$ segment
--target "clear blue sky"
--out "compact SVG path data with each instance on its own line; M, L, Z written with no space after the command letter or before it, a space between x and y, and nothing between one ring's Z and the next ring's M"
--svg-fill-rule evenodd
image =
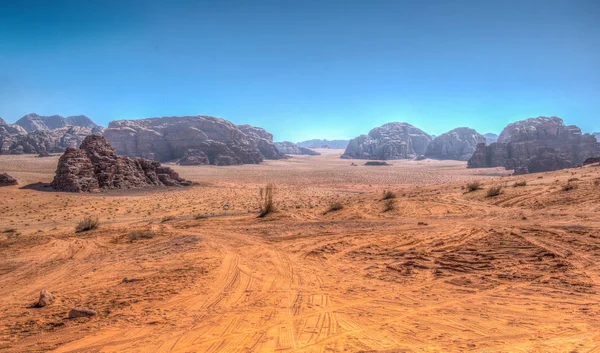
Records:
M470 126L481 132L499 132L509 122L539 115L557 115L589 132L600 131L600 0L506 0L380 1L372 0L174 1L93 1L18 1L0 0L0 116L11 122L28 113L72 115L85 114L104 126L111 120L174 115L211 115L267 128L277 139L295 141L312 138L350 138L390 121L406 121L434 135L459 126Z

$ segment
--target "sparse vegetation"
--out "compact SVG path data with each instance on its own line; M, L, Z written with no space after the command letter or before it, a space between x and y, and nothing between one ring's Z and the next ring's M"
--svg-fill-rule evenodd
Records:
M163 223L175 220L175 217L173 216L166 216L161 219L161 223Z
M128 233L128 238L129 236L130 241L135 241L141 239L150 239L152 238L156 235L154 231L149 230L135 230Z
M527 186L527 181L518 181L513 184L513 187L522 187Z
M486 195L488 197L495 197L501 194L502 190L502 185L496 185L498 186L493 186L488 189Z
M473 192L482 189L482 185L481 182L477 181L472 181L474 182L467 183L466 188L468 193L469 192Z
M80 221L77 226L76 228L76 232L83 232L97 229L98 228L100 223L98 218L94 216L88 216Z
M261 188L259 193L260 197L260 213L258 217L262 218L271 213L275 211L274 201L273 203L274 185L270 182L265 188Z
M389 190L386 191L384 190L382 199L384 200L388 200L393 199L397 197L395 193Z
M335 202L331 204L327 210L323 213L326 214L330 212L338 211L343 209L343 205L339 202Z
M196 214L194 217L195 220L200 220L209 218L208 217L208 216L204 214Z
M383 212L387 212L391 211L395 209L395 203L393 199L387 199L385 203L385 204Z
M4 229L3 233L15 233L17 230L13 228L6 228L8 229Z
M578 185L570 182L568 182L562 187L562 191L570 191L576 189L577 189Z
M600 186L600 178L598 178L594 180L594 186Z

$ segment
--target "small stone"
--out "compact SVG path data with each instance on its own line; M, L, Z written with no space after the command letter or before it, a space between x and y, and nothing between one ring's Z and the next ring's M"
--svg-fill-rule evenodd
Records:
M91 317L97 315L97 313L95 310L84 308L73 308L69 313L68 317L70 319L82 317Z
M53 303L55 299L53 295L51 293L44 289L43 288L40 292L39 300L36 304L37 307L44 307L48 305Z

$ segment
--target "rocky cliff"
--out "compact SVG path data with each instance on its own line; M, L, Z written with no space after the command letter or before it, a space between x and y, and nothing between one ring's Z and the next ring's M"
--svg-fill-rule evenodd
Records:
M301 147L296 144L292 142L286 141L281 142L276 142L275 145L277 149L281 152L285 154L292 155L320 155L320 153L307 148Z
M248 125L238 125L237 127L256 144L260 152L264 157L266 159L280 159L285 157L284 153L278 151L273 141L273 135L266 131L265 129Z
M68 126L77 126L90 128L90 129L98 127L91 119L83 115L66 117L66 118L59 115L47 116L43 116L33 113L24 116L15 122L15 124L21 126L28 132L51 130L61 128Z
M460 127L447 132L436 137L429 145L425 156L429 158L447 160L455 160L468 161L476 150L477 144L481 143L485 143L486 140L483 135L479 134L473 129L465 127Z
M549 171L565 168L569 166L580 165L588 158L600 156L600 144L593 135L583 134L577 126L567 126L559 117L539 117L524 120L509 124L501 133L497 143L493 143L488 146L484 144L478 144L477 149L468 163L468 167L473 168L498 167L502 166L508 169L519 169L519 173Z
M1 117L0 118L0 126L4 125L8 125L6 121Z
M300 142L299 141L296 145L300 147L309 148L321 148L342 149L346 149L350 140L334 140L318 139L314 139Z
M377 160L411 159L426 153L428 146L432 139L427 133L407 123L393 122L373 129L366 135L362 135L355 138L350 141L342 158L370 159Z
M246 164L258 164L265 158L261 150L271 157L280 158L268 145L272 136L262 129L250 127L244 127L248 134L244 133L239 127L224 119L206 116L186 116L184 117L173 117L153 118L137 120L121 120L111 122L103 134L119 154L148 158L160 161L165 161L181 159L192 151L197 154L201 152L208 160L210 164L219 165Z
M161 166L158 162L146 159L123 156L119 156L102 135L91 135L86 137L79 148L68 148L59 160L55 177L52 183L52 187L60 191L77 192L86 192L110 189L124 189L169 186L190 186L191 182L184 180L170 168Z
M0 154L17 154L30 153L34 154L47 153L58 153L63 152L70 147L75 147L82 143L86 136L96 133L102 133L105 128L99 127L94 128L75 126L68 126L61 128L50 130L39 130L29 133L26 132L24 128L18 125L4 125L0 127Z

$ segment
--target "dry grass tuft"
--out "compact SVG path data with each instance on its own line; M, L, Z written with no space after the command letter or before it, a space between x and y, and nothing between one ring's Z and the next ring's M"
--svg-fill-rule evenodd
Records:
M175 217L173 216L166 216L161 219L161 223L163 223L175 220Z
M208 219L209 218L208 215L202 214L196 214L194 217L195 221L196 220Z
M136 230L129 232L128 236L130 240L131 241L135 241L141 239L150 239L152 238L156 235L154 231L148 230Z
M392 199L387 199L384 207L383 212L387 212L391 211L395 209L395 201Z
M481 182L477 181L472 181L474 182L467 183L466 188L468 193L469 192L473 192L482 189L482 185Z
M341 210L344 208L342 204L339 202L333 202L329 207L323 214L327 214L327 213Z
M513 184L513 187L522 187L527 186L527 181L518 181Z
M259 205L260 209L259 218L265 217L267 215L275 211L274 201L273 203L274 186L271 182L264 188L260 188L259 197L260 195L260 203Z
M94 216L89 216L86 218L82 219L79 223L76 228L76 232L83 232L97 229L98 228L100 223L98 218Z
M578 185L576 184L570 183L572 182L567 182L567 184L566 184L562 187L562 191L570 191L576 189L577 189Z
M395 193L389 190L385 191L384 189L382 199L385 200L395 199L398 196Z
M502 185L497 185L499 186L493 186L488 189L486 195L488 197L495 197L501 194L502 190Z

